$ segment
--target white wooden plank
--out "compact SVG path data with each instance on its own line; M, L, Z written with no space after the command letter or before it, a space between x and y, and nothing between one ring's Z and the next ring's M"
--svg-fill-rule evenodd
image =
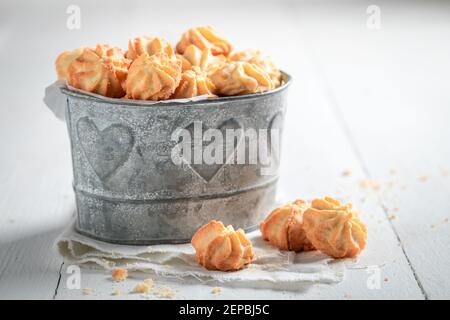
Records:
M20 142L16 139L10 139L15 143L5 144L1 146L13 158L3 157L0 161L0 165L9 171L2 171L2 182L0 186L1 197L0 202L1 211L0 218L0 298L52 298L59 276L59 268L62 262L52 249L52 245L55 237L73 214L73 198L70 183L71 179L69 158L64 152L58 153L59 149L66 150L66 154L69 149L66 141L61 145L50 144L46 146L36 144L32 138L40 139L43 133L35 132L21 132L29 141ZM60 133L65 134L64 128L59 128Z
M450 295L450 254L448 247L450 240L449 226L450 186L448 171L450 164L449 129L448 124L450 95L448 90L447 79L450 69L449 61L450 45L441 39L448 38L450 27L449 3L417 3L398 5L380 2L382 22L380 31L368 30L365 25L365 6L356 7L346 15L331 16L319 23L310 17L302 26L310 37L308 43L322 72L324 81L329 83L332 96L334 110L342 115L342 126L351 134L356 148L361 156L361 164L367 168L367 174L380 183L380 191L372 193L383 207L386 215L391 217L391 222L412 265L427 297L434 299L448 299Z
M34 147L30 143L26 143L27 152L34 161L30 161L29 157L19 157L1 186L0 191L3 196L1 200L0 231L0 298L52 298L59 275L59 267L62 261L52 249L54 238L73 213L73 203L70 185L70 175L66 174L69 168L58 164L62 157L53 156L54 161L45 162L49 157L40 156L41 149Z

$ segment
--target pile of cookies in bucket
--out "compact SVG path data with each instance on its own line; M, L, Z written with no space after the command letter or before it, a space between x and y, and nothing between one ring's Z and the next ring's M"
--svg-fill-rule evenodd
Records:
M310 203L303 200L298 200L284 205L272 211L260 225L260 229L263 239L267 241L272 245L282 250L298 252L316 250L334 258L347 258L357 256L366 247L367 230L365 224L359 219L358 215L353 209L351 204L343 204L339 201L329 196L322 199L315 199ZM195 248L197 260L199 264L210 270L233 271L240 270L253 261L254 257L253 246L242 229L235 230L231 225L226 227L219 221L213 220L201 227L192 238L191 244Z
M189 29L183 33L175 48L164 38L149 36L140 36L129 40L127 51L107 44L99 44L94 47L83 47L61 53L55 62L58 79L66 81L69 85L78 89L112 98L119 98L156 101L174 99L191 98L197 96L206 96L210 98L258 93L279 87L282 82L281 72L275 65L270 57L257 50L234 51L231 42L212 26L202 26Z

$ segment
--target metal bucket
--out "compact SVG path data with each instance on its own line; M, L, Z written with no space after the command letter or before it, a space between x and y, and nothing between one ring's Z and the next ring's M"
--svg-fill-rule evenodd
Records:
M212 99L186 103L158 103L145 106L134 101L102 99L67 88L60 89L67 97L66 120L71 142L74 179L73 185L76 197L77 213L76 229L83 234L102 241L125 244L187 243L198 228L213 218L248 231L256 228L272 208L275 200L279 156L269 152L270 161L275 165L275 171L268 175L261 174L262 164L237 164L231 161L224 164L191 164L185 161L181 164L174 163L172 156L173 149L177 142L173 140L173 132L182 128L190 131L194 124L202 122L202 133L209 128L216 128L223 132L227 129L280 129L280 137L286 106L287 88L291 80L287 74L283 74L285 83L275 90L257 94ZM249 139L243 137L234 139L236 145Z

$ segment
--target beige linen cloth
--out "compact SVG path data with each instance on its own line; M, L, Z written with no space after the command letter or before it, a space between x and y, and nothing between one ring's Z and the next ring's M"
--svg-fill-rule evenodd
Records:
M117 267L121 267L133 271L154 273L160 276L183 278L195 278L202 282L219 282L223 285L237 286L251 288L268 288L282 290L302 290L315 283L331 284L343 281L345 270L344 262L338 262L316 251L299 253L280 251L263 240L259 231L249 232L248 236L254 245L255 261L245 269L235 272L208 271L199 265L196 261L194 248L189 244L167 245L133 246L111 244L95 240L77 233L73 224L59 236L56 242L57 250L67 263L77 264L83 267L110 270Z

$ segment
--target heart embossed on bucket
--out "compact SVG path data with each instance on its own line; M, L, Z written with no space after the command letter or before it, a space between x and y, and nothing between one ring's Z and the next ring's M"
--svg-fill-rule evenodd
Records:
M219 163L208 164L204 163L198 164L194 162L195 135L194 131L195 123L192 123L184 128L189 131L192 138L191 151L192 159L184 159L191 169L199 175L204 181L208 182L212 180L212 179L225 164L227 164L234 155L237 148L242 139L243 135L241 134L235 139L232 141L226 141L226 130L229 129L234 130L243 129L239 122L232 118L221 123L217 128L221 132L223 139L222 151L223 157L223 161ZM215 142L208 142L202 141L201 144L202 148L201 152L203 152L204 148ZM196 124L202 127L202 138L207 128L201 123Z
M131 129L121 124L113 124L100 131L93 121L87 117L81 117L77 123L77 135L83 151L90 165L100 180L105 181L110 177L126 162L133 147L134 141L133 135Z

